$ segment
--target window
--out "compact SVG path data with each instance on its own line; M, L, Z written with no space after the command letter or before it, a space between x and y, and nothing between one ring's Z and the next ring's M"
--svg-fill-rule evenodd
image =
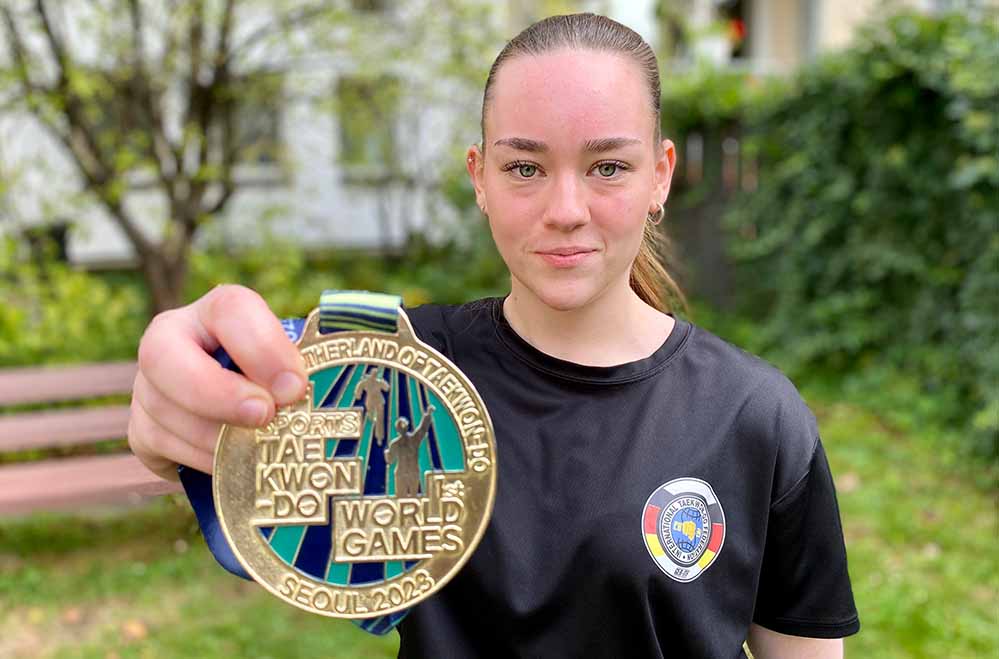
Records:
M274 165L280 160L282 148L281 129L282 108L284 103L283 78L280 73L264 72L239 76L230 83L231 99L235 104L233 119L235 135L235 143L239 151L238 164Z
M743 59L748 55L747 40L748 3L741 0L725 0L719 3L718 14L724 25L726 37L730 48L730 59Z
M349 168L358 168L382 171L389 168L396 157L395 148L395 127L398 115L398 104L400 100L400 85L398 79L388 74L370 77L345 76L337 82L336 101L339 128L340 148L339 163Z
M222 148L222 138L226 114L231 111L237 152L237 164L272 165L280 160L282 144L280 128L283 102L283 76L279 73L264 72L234 76L227 85L216 90L218 101L209 130L210 147L213 153ZM75 73L81 85L86 83L93 92L93 101L85 105L84 112L94 131L95 137L106 153L117 154L128 148L136 153L147 153L152 139L140 99L139 82L127 68L110 71L81 67ZM132 182L139 188L142 184L141 177ZM168 108L160 100L160 111Z

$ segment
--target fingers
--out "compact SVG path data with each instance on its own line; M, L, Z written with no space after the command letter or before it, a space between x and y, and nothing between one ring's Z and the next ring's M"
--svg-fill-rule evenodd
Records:
M151 418L133 398L128 431L128 441L133 453L154 473L165 479L177 481L176 464L182 464L210 474L213 466L213 454L192 445L171 433Z
M300 399L305 390L304 366L297 349L285 334L279 322L259 295L247 288L223 285L187 307L162 313L155 317L143 336L138 353L139 370L158 392L195 416L242 426L260 427L274 414L275 396L281 404ZM241 375L222 368L207 352L222 344L246 375Z
M222 286L216 288L193 305L198 322L207 335L214 337L226 350L247 377L267 390L280 406L298 400L305 394L307 381L303 361L297 348L286 335L278 319L271 311L264 300L254 290L239 286Z
M156 315L143 336L138 350L138 373L134 384L128 441L134 453L153 471L164 478L176 479L176 462L210 474L221 422L250 428L262 426L274 415L275 403L283 405L300 399L306 393L307 379L302 358L263 299L249 288L229 285L216 288L189 306ZM222 345L244 374L224 369L208 354Z
M139 371L133 386L133 401L141 405L147 416L154 420L172 434L199 449L214 454L221 426L220 422L194 415L176 404L155 388Z
M138 359L139 370L151 384L166 397L195 416L220 420L238 425L255 426L262 425L273 412L274 404L269 392L239 374L222 368L196 341L192 325L179 315L180 310L157 316L147 329L139 346Z

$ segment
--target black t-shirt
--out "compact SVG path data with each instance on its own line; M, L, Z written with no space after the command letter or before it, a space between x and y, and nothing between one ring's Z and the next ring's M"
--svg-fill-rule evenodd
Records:
M502 298L489 298L461 305L424 305L406 310L420 339L442 352L468 376L484 400L496 431L498 478L495 507L487 530L466 566L438 593L414 607L399 625L401 657L739 657L751 622L785 634L836 639L859 631L834 487L815 419L793 384L775 367L680 317L663 345L645 359L609 367L578 365L540 352L516 333L502 314Z

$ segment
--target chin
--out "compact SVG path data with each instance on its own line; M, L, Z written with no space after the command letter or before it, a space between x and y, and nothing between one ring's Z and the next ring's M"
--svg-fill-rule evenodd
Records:
M599 294L598 288L591 282L584 280L568 280L563 282L555 281L547 281L535 286L528 283L528 287L535 296L550 308L560 311L569 311L584 307Z

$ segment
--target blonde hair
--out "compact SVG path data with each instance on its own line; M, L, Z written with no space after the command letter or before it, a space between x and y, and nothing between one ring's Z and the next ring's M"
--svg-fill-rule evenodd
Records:
M483 98L480 126L482 135L481 150L485 153L485 119L496 75L503 63L518 56L533 56L568 48L611 52L628 56L640 66L646 80L654 121L654 148L657 155L661 153L660 106L661 93L658 62L655 53L641 36L626 26L609 18L591 13L550 16L529 26L508 42L494 61L487 77ZM678 303L689 317L689 310L685 296L664 265L665 258L672 260L673 249L669 238L650 222L646 222L644 237L630 274L630 286L643 301L664 313L671 311Z

